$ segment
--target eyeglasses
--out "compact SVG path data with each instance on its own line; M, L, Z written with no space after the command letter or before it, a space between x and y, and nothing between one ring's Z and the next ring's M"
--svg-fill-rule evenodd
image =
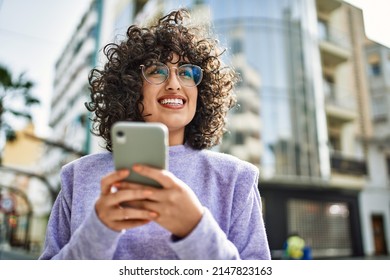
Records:
M176 73L179 81L181 85L188 87L194 87L200 84L202 80L203 75L202 70L199 66L190 64L185 64L178 67L170 67L176 69ZM143 77L145 78L145 80L151 84L158 85L164 83L169 78L170 72L170 68L165 64L160 62L156 62L148 66L140 65Z

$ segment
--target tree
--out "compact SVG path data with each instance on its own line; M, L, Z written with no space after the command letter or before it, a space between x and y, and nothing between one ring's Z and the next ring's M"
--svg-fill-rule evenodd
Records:
M20 74L15 80L11 73L5 66L0 65L0 137L4 140L11 141L16 139L16 135L12 121L12 117L21 118L31 120L32 116L30 110L33 105L41 103L38 99L32 95L31 91L34 85L33 82L25 78L24 74ZM0 151L3 150L1 146ZM0 158L0 164L1 162L1 156Z

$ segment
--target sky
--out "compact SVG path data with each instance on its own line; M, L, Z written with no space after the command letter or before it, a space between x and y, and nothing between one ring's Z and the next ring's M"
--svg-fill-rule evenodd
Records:
M51 100L54 66L56 61L70 39L84 13L92 0L0 0L0 64L7 66L15 75L25 73L25 77L35 82L33 93L41 99L41 105L39 110L35 110L34 117L37 127L37 134L43 136L48 133L47 126L48 117L50 112L49 107ZM388 29L390 25L390 0L344 0L353 5L362 9L367 37L390 48L390 33Z
M52 89L53 89L54 69L55 62L61 54L76 28L82 16L85 12L90 4L91 0L0 0L0 64L10 69L13 75L17 76L22 73L25 73L25 77L35 82L32 93L37 96L41 101L41 105L34 110L34 120L37 126L37 134L44 136L48 133L47 126Z

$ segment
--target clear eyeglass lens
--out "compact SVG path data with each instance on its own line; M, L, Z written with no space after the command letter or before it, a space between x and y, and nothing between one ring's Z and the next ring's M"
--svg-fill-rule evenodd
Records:
M200 67L195 65L189 64L178 66L177 71L177 75L182 85L186 86L191 87L199 85L202 79L202 71ZM168 79L169 75L169 70L168 66L162 63L156 63L149 66L143 66L142 71L145 79L149 82L156 85L164 83Z

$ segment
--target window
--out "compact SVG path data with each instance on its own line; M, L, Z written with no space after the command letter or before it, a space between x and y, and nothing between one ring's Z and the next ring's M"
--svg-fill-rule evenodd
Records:
M322 20L319 20L318 22L318 26L319 38L323 40L327 40L328 36L328 27L326 22Z
M340 136L335 134L330 134L329 136L329 140L330 148L332 152L340 152L341 150L341 143Z
M335 94L335 83L333 77L328 75L324 75L323 78L323 83L325 96L334 98Z
M83 45L83 41L79 41L76 45L73 51L74 51L74 56L76 56L80 50Z
M233 39L232 42L232 53L234 54L241 53L243 51L242 40L238 39Z
M379 53L375 52L373 52L369 54L368 59L368 71L370 76L375 77L381 75L381 65L380 63L381 59Z
M87 32L87 36L92 38L96 38L97 34L97 26L96 24L92 26L91 26L89 30Z
M145 5L147 1L148 0L137 0L135 1L134 14L135 16L142 10Z
M245 141L245 137L243 133L241 132L236 132L235 135L235 144L238 145L243 145Z
M388 113L386 97L385 95L374 95L376 96L372 96L372 114L374 121L379 121L386 120L387 115Z
M380 76L381 74L381 66L379 62L373 62L375 63L370 63L369 67L370 71L370 75L373 76Z

